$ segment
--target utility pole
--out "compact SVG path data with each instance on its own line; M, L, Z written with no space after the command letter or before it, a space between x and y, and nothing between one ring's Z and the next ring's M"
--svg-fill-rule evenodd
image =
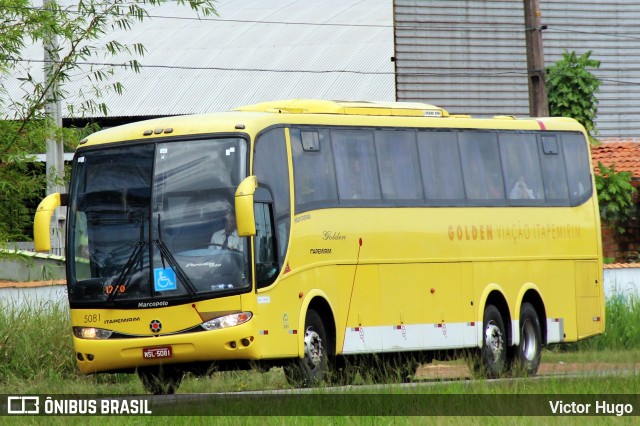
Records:
M58 192L66 192L63 185L64 171L64 149L62 141L57 141L56 130L62 127L61 105L59 100L57 83L49 84L54 77L55 69L59 60L57 35L49 33L43 40L44 50L44 82L48 87L45 100L45 111L47 119L54 127L53 131L49 133L46 143L46 151L47 195ZM58 208L53 214L50 229L53 253L63 255L65 236L65 214L62 208ZM43 10L49 10L49 0L43 0Z
M539 0L523 0L524 4L526 49L530 115L533 117L544 117L549 116L547 93L546 90L542 32L547 26L541 26Z

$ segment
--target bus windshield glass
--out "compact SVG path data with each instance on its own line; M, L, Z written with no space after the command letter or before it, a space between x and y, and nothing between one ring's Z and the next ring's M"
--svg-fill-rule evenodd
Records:
M208 298L247 291L250 284L247 268L248 244L236 234L233 206L234 189L246 175L246 141L240 138L219 138L124 146L82 151L78 153L74 162L70 204L68 246L69 259L74 259L67 271L71 303L87 304L110 302L124 305L152 299L173 300L177 303L200 298Z

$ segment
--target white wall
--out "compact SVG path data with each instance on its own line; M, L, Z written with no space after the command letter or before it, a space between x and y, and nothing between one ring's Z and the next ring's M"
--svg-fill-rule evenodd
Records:
M604 281L605 297L609 298L616 295L622 295L626 297L640 297L640 266L637 268L626 268L604 269Z
M23 309L28 308L41 310L50 307L68 307L67 291L65 285L47 285L35 287L8 287L0 288L0 307L3 309Z
M68 306L66 286L62 285L46 285L46 286L19 288L14 287L4 288L0 288L0 305L4 308L12 306L17 307L35 307L53 305L64 307ZM621 294L627 297L633 296L640 297L640 267L634 268L604 269L604 281L605 297L609 298L616 295Z

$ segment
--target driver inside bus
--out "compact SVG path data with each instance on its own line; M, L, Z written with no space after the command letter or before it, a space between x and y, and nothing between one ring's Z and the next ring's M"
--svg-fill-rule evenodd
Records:
M237 232L235 216L231 210L228 210L225 217L225 227L213 234L210 243L209 248L219 247L225 250L231 250L240 251L241 247L241 242Z

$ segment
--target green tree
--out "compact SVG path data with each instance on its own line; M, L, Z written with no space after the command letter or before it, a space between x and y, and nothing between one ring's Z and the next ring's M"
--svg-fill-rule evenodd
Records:
M595 174L595 179L599 202L601 219L605 223L615 229L620 233L625 233L625 226L632 217L634 213L634 208L633 197L637 190L631 184L631 172L616 172L614 165L609 168L598 162L599 173Z
M597 116L598 101L596 97L601 82L590 70L599 69L600 61L591 58L591 50L579 56L574 52L564 51L561 59L546 69L546 84L548 95L550 116L562 116L574 118L586 128L592 142L596 142L595 137L598 133L594 121Z
M591 58L591 50L579 56L574 52L564 51L561 59L547 69L546 78L550 116L564 116L574 118L584 126L588 133L591 143L597 143L595 137L598 133L594 122L596 118L598 101L596 97L601 81L589 71L600 67L600 61ZM626 225L633 215L634 211L633 199L636 190L631 184L631 172L616 172L613 165L609 168L599 162L598 166L599 172L595 178L602 221L620 233L624 233Z
M57 128L47 115L44 107L48 102L73 97L80 99L79 107L69 107L69 115L76 117L108 113L108 108L100 99L107 92L122 93L123 85L119 82L110 80L116 66L129 68L132 72L138 72L141 66L137 59L144 55L145 49L141 43L125 44L106 36L116 30L130 30L137 23L150 18L148 9L168 2L168 0L79 0L62 4L55 0L47 0L46 8L34 7L31 0L0 0L0 243L28 238L26 231L32 218L25 204L40 197L44 183L42 172L30 162L33 153L44 152L46 138L53 135L69 149L73 149L80 137L74 132ZM54 35L59 43L49 49L53 59L50 74L45 78L34 77L32 70L21 58L22 51L28 46L50 40ZM216 13L212 0L176 0L178 4L189 7L200 15L209 16ZM11 99L6 88L10 77L19 79L23 97ZM80 93L67 93L64 84L79 78L85 79ZM109 58L116 62L111 65L107 64ZM122 57L130 58L121 63Z

